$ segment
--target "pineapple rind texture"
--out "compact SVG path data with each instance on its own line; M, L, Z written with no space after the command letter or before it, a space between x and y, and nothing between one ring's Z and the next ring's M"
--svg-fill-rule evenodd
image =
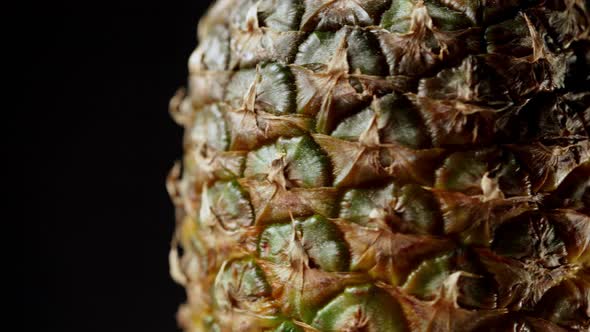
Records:
M177 209L177 227L170 257L173 278L186 287L188 299L177 315L184 331L380 331L437 332L456 331L590 331L590 9L587 0L469 1L465 0L218 0L198 25L200 44L189 59L190 78L187 92L180 91L170 104L173 117L185 130L183 161L172 170L168 187Z

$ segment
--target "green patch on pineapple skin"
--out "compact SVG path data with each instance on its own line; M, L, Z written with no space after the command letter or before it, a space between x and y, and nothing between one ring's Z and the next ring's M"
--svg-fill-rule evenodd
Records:
M345 241L343 235L338 227L323 217L316 215L304 221L301 226L304 236L303 240L305 246L309 246L308 253L316 264L326 271L348 271L350 262L350 255Z
M443 222L438 203L432 192L414 184L410 184L403 187L400 192L400 203L401 209L399 212L405 222L411 231L421 234L437 234L441 232Z
M259 72L262 78L260 83L257 87L257 91L256 104L262 109L268 112L276 114L287 114L296 112L296 88L294 76L289 67L278 63L266 63L260 67Z
M326 31L317 31L312 33L300 46L296 59L295 64L303 66L313 67L319 65L328 65L332 60L340 47L345 47L347 54L347 59L350 72L359 72L366 75L388 76L388 66L384 56L380 50L379 43L376 37L366 29L358 28L344 27L336 32Z
M302 328L291 321L283 321L277 328L272 331L274 332L305 332Z
M292 225L288 224L276 224L268 227L262 232L258 245L258 253L261 258L272 262L276 264L287 263L286 257L288 245L293 238Z
M468 194L479 194L481 190L481 179L488 169L488 164L485 156L486 152L476 151L467 151L463 152L458 152L454 153L445 160L442 167L437 170L435 188L452 191L459 191Z
M255 80L257 76L257 69L244 69L235 72L232 77L227 86L225 92L224 100L230 104L234 108L240 108L243 104L244 98L252 84Z
M273 162L282 158L284 159L285 167L284 172L286 177L292 186L306 188L313 188L329 186L331 184L330 171L330 163L329 159L313 139L307 135L289 139L281 138L274 144L263 147L255 151L249 153L246 165L245 176L266 175L271 174L273 167Z
M292 175L299 179L300 186L306 188L327 186L330 185L330 161L323 151L311 137L307 136L291 140L300 140L295 144L287 147L287 156L289 160L292 160L290 164L290 171Z
M245 97L253 84L256 84L256 109L270 113L280 115L294 113L296 112L296 90L295 79L290 67L276 62L268 62L260 65L258 68L241 70L235 73L227 86L225 98L233 108L239 108L243 106Z
M476 24L466 13L447 7L439 1L426 0L424 4L430 17L433 21L433 25L438 29L444 31L455 31L469 28ZM412 13L415 7L416 2L412 0L402 0L400 1L393 1L391 7L384 14L381 21L381 27L392 32L402 34L410 32ZM472 0L464 2L476 2ZM473 7L475 5L469 4Z
M424 261L412 271L402 286L404 291L423 300L434 300L440 293L444 283L450 275L458 271L464 271L470 275L460 279L458 286L459 288L458 301L460 305L468 307L484 309L492 309L496 307L496 303L497 295L494 288L487 279L481 276L481 272L478 268L470 259L469 255L462 251L458 250L449 252Z
M213 292L216 306L225 307L233 305L232 301L237 298L241 299L245 303L247 307L251 305L255 307L259 306L262 302L271 302L272 288L268 282L264 273L252 257L247 257L242 259L234 260L224 264L224 268L219 273L216 278Z
M318 312L312 322L312 326L322 331L342 331L348 328L352 330L358 329L364 331L378 331L397 332L408 331L404 315L400 305L393 297L386 292L372 285L361 285L346 288L345 291L331 301L321 309Z
M242 276L240 286L241 289L245 295L255 297L265 296L269 296L272 290L271 286L268 283L262 270L252 261L248 261Z
M403 1L393 1L391 7L383 14L381 22L381 27L385 28L391 32L402 33L408 32L410 28L411 18L411 13L414 7L414 2L409 0Z
M353 141L357 141L363 133L369 127L374 116L374 111L368 108L347 118L340 123L336 129L332 132L331 136L341 139Z
M258 3L258 13L263 25L275 31L289 32L288 31L298 30L303 13L305 8L300 0L283 0L279 1L273 0L263 0Z
M382 209L393 208L392 204L394 204L396 199L396 188L393 183L381 189L353 189L349 190L345 193L341 202L341 207L339 217L362 225L367 225L370 220L370 214L375 209Z
M337 226L324 217L316 215L301 221L296 221L295 226L291 224L277 224L270 226L263 231L260 237L258 248L260 258L268 260L276 264L289 264L289 247L294 240L293 231L294 226L302 235L303 245L311 261L325 271L331 272L336 271L348 271L350 264L350 256L348 248L341 232Z
M347 38L347 44L348 60L351 72L359 72L366 75L387 76L389 73L389 67L379 45L379 42L375 36L366 30L357 28L351 29Z
M449 275L453 272L451 268L451 254L449 253L423 262L410 274L402 287L408 293L423 299L432 299L438 292L442 284Z
M305 66L303 65L326 64L328 63L336 51L343 38L345 38L346 32L343 28L337 32L323 31L318 31L314 32L300 45L298 53L296 57L295 64Z
M211 187L207 189L207 198L212 212L226 230L236 230L241 228L250 226L254 220L254 216L252 207L248 198L248 194L239 184L237 180L230 181L218 181Z
M423 120L407 98L398 94L394 93L385 96L379 100L379 109L381 114L379 119L380 123L379 127L383 129L382 139L383 143L398 143L414 149L420 149L430 147L431 140L426 129L423 124Z
M381 98L374 104L370 107L343 120L332 133L331 136L342 139L354 141L358 141L359 137L371 126L373 120L376 119L380 135L380 140L382 144L397 143L415 149L428 148L431 144L431 140L426 129L423 124L423 120L407 98L396 93L392 93Z

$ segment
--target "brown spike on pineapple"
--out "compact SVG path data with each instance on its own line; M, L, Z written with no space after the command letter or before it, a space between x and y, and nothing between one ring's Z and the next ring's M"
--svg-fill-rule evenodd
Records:
M187 92L179 92L170 103L174 119L186 129L182 170L175 166L168 185L178 210L178 226L170 256L172 277L187 288L188 302L179 309L179 321L185 331L379 331L437 332L468 331L588 331L590 324L590 11L587 0L518 0L218 0L199 25L200 45L189 59L190 77Z

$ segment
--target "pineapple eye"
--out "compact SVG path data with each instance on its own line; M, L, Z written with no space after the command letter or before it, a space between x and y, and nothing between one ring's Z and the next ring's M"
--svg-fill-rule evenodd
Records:
M254 219L252 207L248 199L248 195L236 180L231 181L218 181L212 187L208 188L202 200L202 207L200 213L202 223L218 223L225 229L229 231L235 231L241 228L249 226L253 223Z
M265 175L272 181L278 181L277 183L282 186L284 181L285 188L298 187L315 187L328 186L331 180L329 176L330 168L329 162L324 154L313 140L307 136L288 139L279 139L276 144L265 146L255 151L250 152L247 159L245 172L245 176L252 177L261 175Z
M335 298L325 306L319 310L311 325L323 331L389 331L393 332L406 331L406 324L402 309L399 303L390 295L385 291L374 286L368 285L363 285L348 288L340 295Z
M315 32L308 37L306 41L301 44L295 63L302 66L329 65L338 54L339 49L344 48L346 52L348 66L351 73L357 72L362 74L371 75L388 76L388 70L385 58L379 49L379 43L376 37L369 30L345 27L335 32Z
M296 241L302 241L302 245L309 260L309 268L319 268L326 271L345 271L349 269L349 263L350 257L345 242L339 229L333 223L322 217L318 216L314 216L297 222L296 227L301 234ZM277 264L289 265L291 252L289 252L293 239L293 225L289 224L277 224L269 226L261 235L258 246L258 250L261 257Z

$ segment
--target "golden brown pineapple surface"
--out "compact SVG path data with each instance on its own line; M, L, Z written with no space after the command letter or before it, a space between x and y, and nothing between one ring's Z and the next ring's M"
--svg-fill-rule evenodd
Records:
M190 74L188 93L179 93L171 103L174 118L185 128L184 161L172 171L169 187L178 211L177 231L170 256L172 275L187 288L188 300L178 313L185 331L365 331L378 332L401 331L590 331L590 5L580 0L218 0L199 26L200 45L189 60Z

